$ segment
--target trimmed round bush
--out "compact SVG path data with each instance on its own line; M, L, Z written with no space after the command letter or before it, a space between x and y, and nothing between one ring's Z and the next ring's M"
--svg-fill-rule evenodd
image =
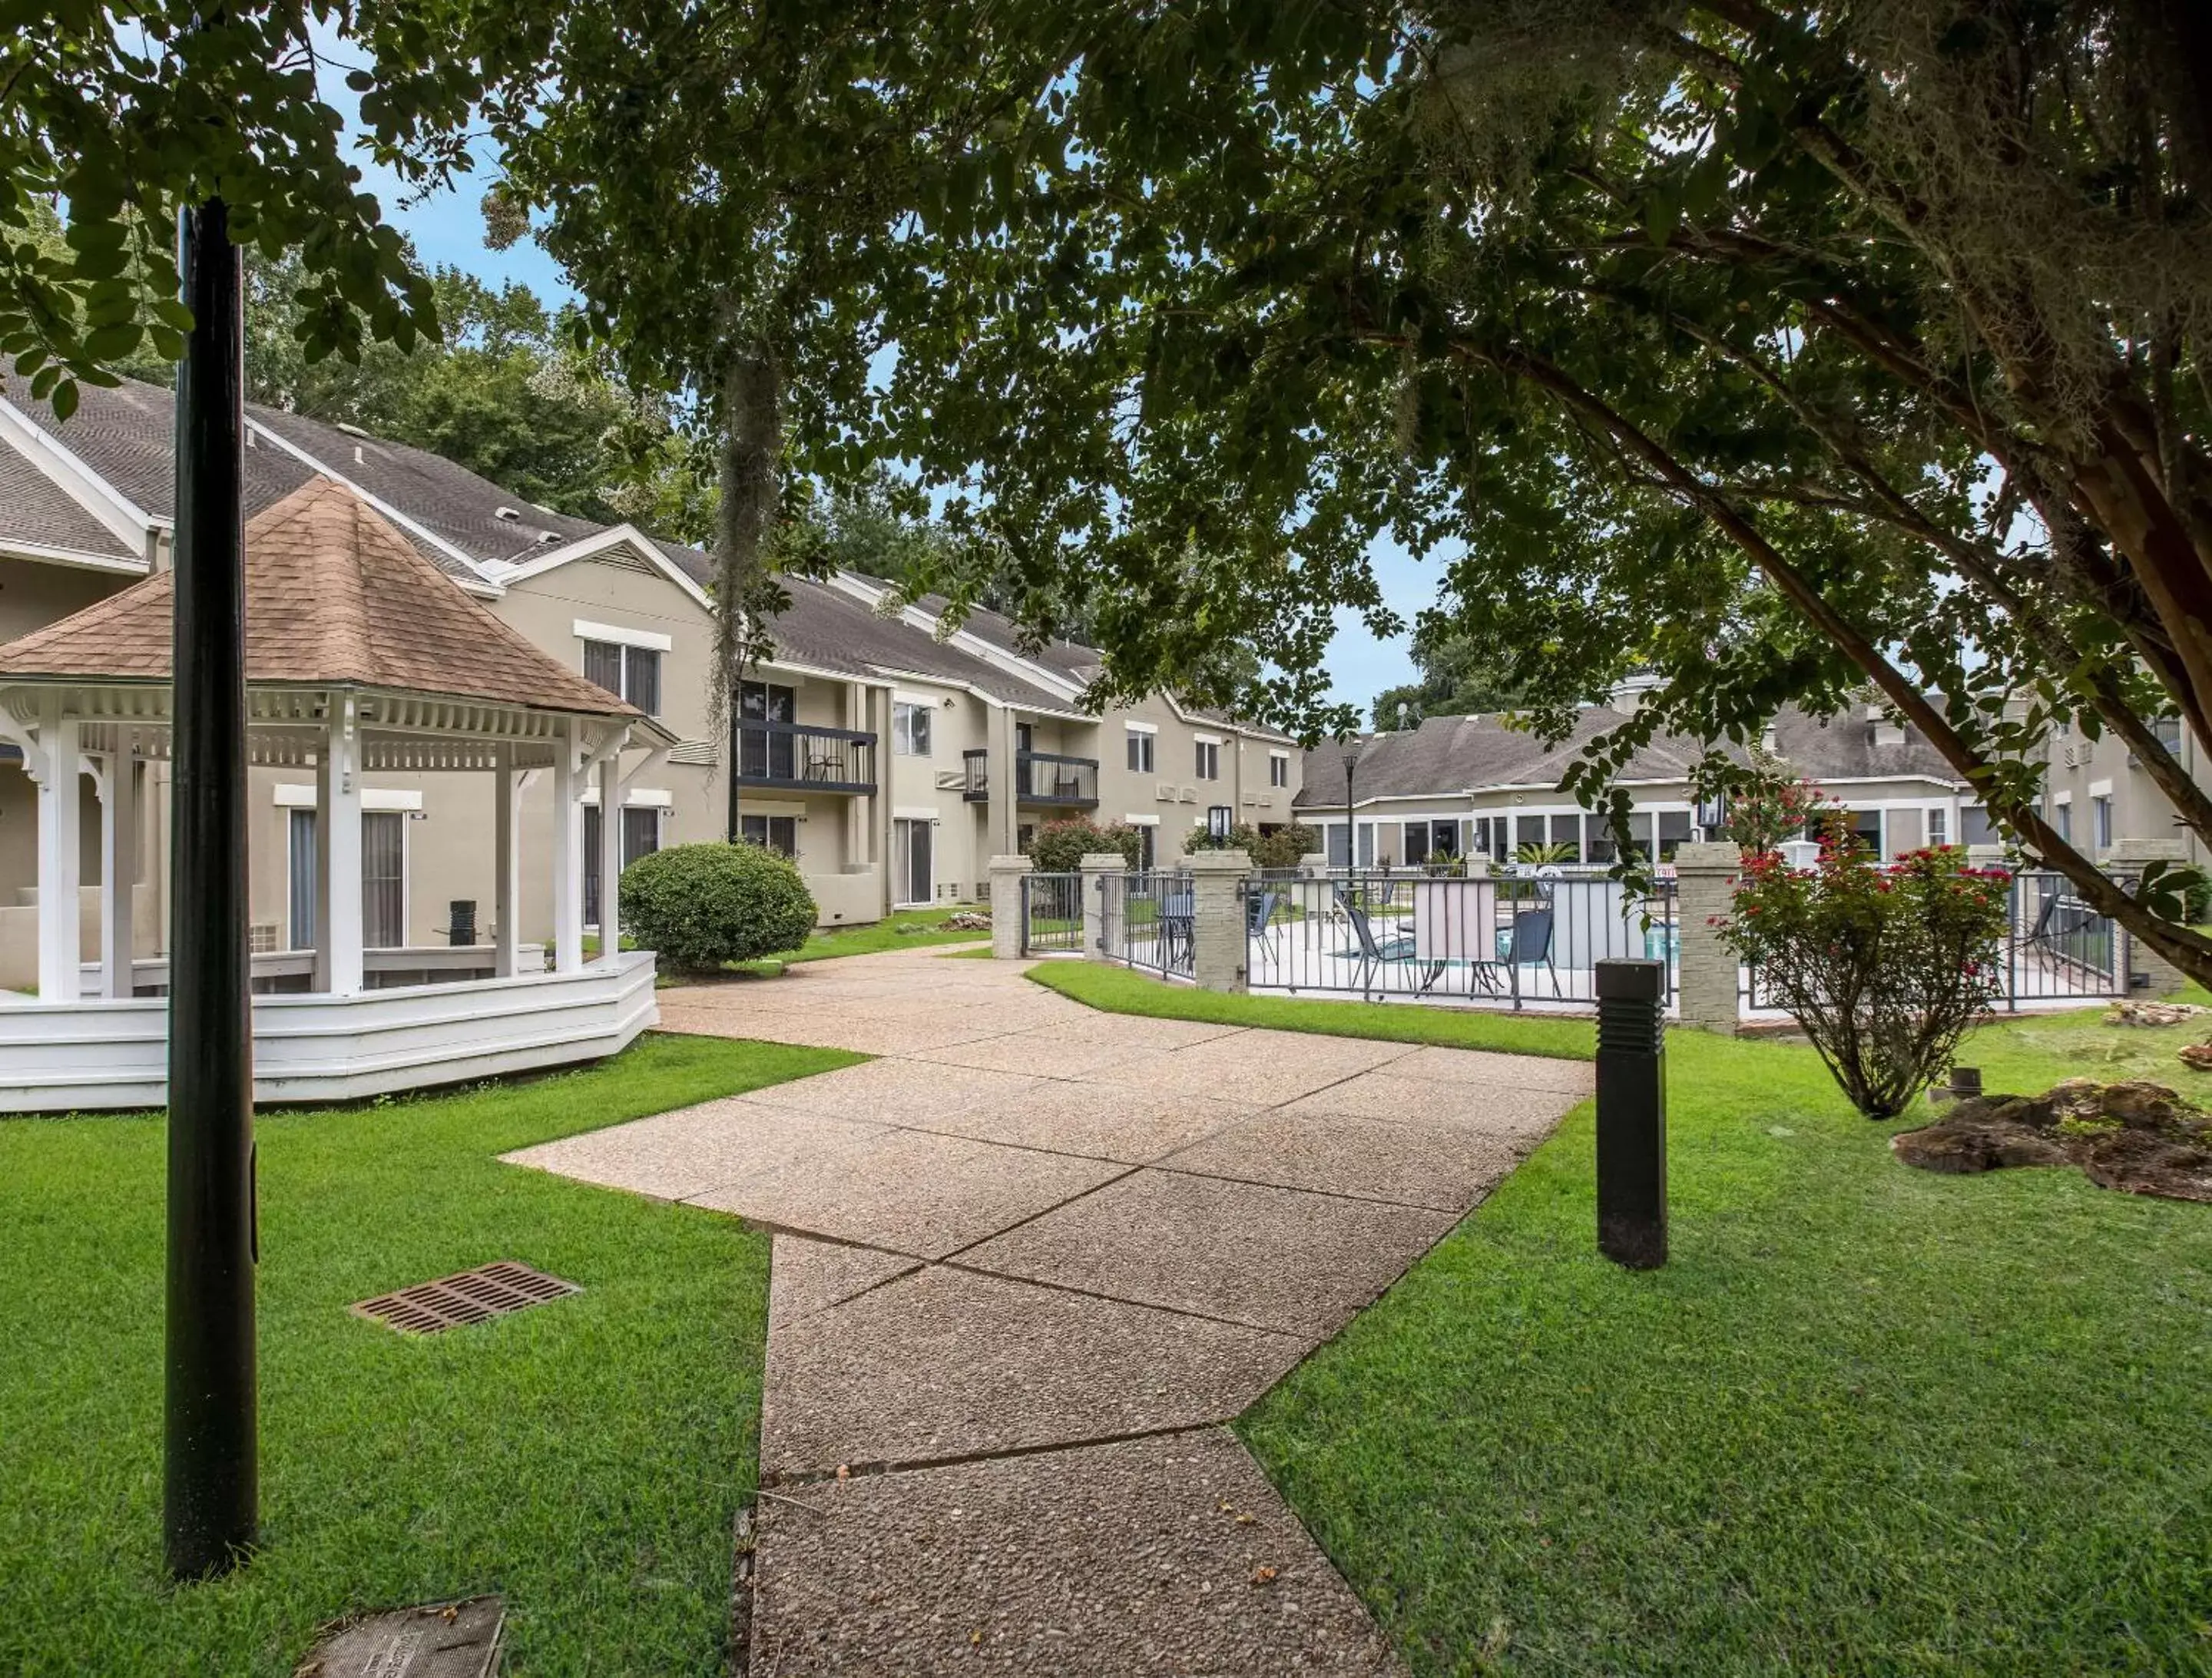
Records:
M726 963L756 959L797 950L807 941L817 922L817 908L794 863L777 853L751 843L705 842L667 848L640 858L622 872L619 890L621 923L639 948L654 951L664 965L679 971L711 971Z

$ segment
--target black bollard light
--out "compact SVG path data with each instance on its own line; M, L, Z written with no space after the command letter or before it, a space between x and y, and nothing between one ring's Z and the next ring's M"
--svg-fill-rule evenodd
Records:
M247 793L241 495L243 433L242 291L239 252L228 237L225 205L215 199L184 211L179 243L184 298L195 319L176 380L172 854L165 1449L165 1556L172 1574L191 1579L228 1571L252 1548L258 1529L252 1082L246 797Z
M1629 1268L1658 1268L1667 1259L1663 986L1663 964L1646 959L1601 959L1595 966L1598 1012L1596 1067L1598 1243L1601 1253Z

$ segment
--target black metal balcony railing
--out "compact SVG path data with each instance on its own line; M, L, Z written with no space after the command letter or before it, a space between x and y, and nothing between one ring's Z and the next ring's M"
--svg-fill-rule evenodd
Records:
M875 792L875 733L803 724L743 720L735 726L737 780L741 786L788 791L869 793Z
M1017 751L1015 762L1018 805L1070 808L1091 808L1098 805L1098 759L1035 751Z

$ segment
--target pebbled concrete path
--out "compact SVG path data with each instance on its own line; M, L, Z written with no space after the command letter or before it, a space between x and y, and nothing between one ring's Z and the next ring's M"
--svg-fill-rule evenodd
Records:
M763 1418L752 1665L757 1678L836 1674L1395 1675L1402 1669L1365 1611L1224 1426L1390 1284L1508 1172L1591 1087L1588 1064L1098 1013L1026 982L1017 966L918 951L798 965L781 980L664 991L662 1028L855 1049L883 1057L850 1068L526 1149L514 1162L738 1214L775 1232Z

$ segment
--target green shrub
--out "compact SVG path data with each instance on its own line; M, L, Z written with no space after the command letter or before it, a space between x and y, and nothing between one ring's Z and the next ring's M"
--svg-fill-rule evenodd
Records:
M1203 825L1191 828L1185 836L1183 848L1187 854L1217 849L1238 849L1245 851L1256 868L1270 870L1296 869L1304 855L1322 849L1321 835L1315 830L1296 824L1264 832L1251 824L1240 823L1232 826L1225 841L1215 842Z
M678 971L712 971L726 963L758 959L798 949L805 943L816 926L817 909L794 862L758 845L717 842L670 847L640 858L623 872L619 890L621 921L639 948L656 951L664 967Z
M1079 869L1085 854L1119 852L1133 871L1139 866L1143 836L1137 828L1119 823L1105 827L1081 818L1048 823L1033 837L1028 854L1036 870L1046 872L1073 872Z

